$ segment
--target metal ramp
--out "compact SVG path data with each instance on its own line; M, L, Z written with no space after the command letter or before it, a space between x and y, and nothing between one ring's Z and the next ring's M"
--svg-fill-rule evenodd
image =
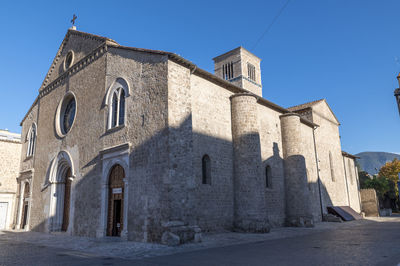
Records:
M328 211L328 213L338 216L343 220L345 221L349 221L362 219L362 217L350 207L348 206L330 206L332 207L327 207Z

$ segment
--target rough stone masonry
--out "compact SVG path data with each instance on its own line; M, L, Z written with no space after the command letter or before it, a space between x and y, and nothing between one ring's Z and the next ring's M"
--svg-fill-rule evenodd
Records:
M327 213L326 206L347 205L360 212L358 179L353 156L342 152L339 135L339 122L325 100L319 100L286 109L262 97L260 59L241 46L215 58L215 74L210 73L174 53L122 46L112 39L81 32L73 28L68 31L40 88L36 99L22 121L22 148L20 170L20 195L27 188L31 193L26 229L45 232L60 231L73 235L97 237L114 236L129 240L178 244L190 241L201 241L201 232L228 230L251 232L268 232L271 227L284 226L311 226ZM37 128L33 156L25 156L30 143L26 137L32 127ZM21 207L17 212L14 227L20 227L23 211Z

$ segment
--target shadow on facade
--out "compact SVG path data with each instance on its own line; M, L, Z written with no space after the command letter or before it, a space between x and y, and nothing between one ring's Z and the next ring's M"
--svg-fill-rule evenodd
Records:
M125 228L128 240L159 242L163 232L169 224L174 223L186 226L198 225L203 232L225 230L233 230L235 211L235 187L234 177L236 164L240 167L251 168L244 158L235 157L233 143L229 138L223 138L192 131L192 119L191 114L178 128L163 128L137 146L134 142L129 153L120 152L110 153L109 158L103 154L98 154L80 163L81 167L74 173L76 177L72 182L70 220L67 232L74 235L94 237L104 236L107 229L107 219L109 210L108 199L112 191L108 183L111 166L121 163L125 170L124 197L126 208L121 210L127 222L121 225ZM257 185L258 196L253 200L263 200L268 221L272 226L283 226L289 214L311 218L315 221L321 221L321 211L326 212L326 207L332 204L327 191L321 182L306 183L308 173L305 157L299 155L283 160L277 141L269 143L261 143L261 151L257 149L250 152L267 154L273 154L258 164L261 170L257 172L261 175L256 184L252 180L246 180L240 184L250 184L239 189L244 190ZM49 231L49 218L43 217L44 210L48 210L50 190L48 186L34 200L45 198L44 205L33 203L30 221L33 231ZM203 184L203 171L202 158L206 154L211 158L211 180L209 184ZM147 120L142 126L144 130L150 131L154 124ZM296 164L291 173L285 165ZM37 186L41 186L43 181L36 177ZM126 139L131 139L130 133L125 130ZM257 138L252 137L248 138L253 141L261 138L257 134ZM288 209L289 206L299 206L295 209ZM72 160L84 160L81 158L72 158ZM254 202L255 207L261 202ZM311 180L319 180L316 176ZM101 135L100 140L107 135ZM270 173L266 170L270 166ZM253 204L249 201L248 206Z

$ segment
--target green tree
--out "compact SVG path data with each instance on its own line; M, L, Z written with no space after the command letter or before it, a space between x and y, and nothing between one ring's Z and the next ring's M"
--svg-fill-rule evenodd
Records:
M399 179L400 167L400 161L396 158L391 162L387 162L384 166L383 165L379 171L378 175L381 177L385 177L392 182L391 183L390 185L392 189L388 195L390 198L394 199L398 197L398 193L397 183Z
M390 188L390 184L389 180L385 177L379 176L375 176L371 179L365 180L364 184L364 188L370 188L375 189L380 200L382 201L386 193L389 192Z
M367 182L367 181L372 179L372 176L370 175L365 171L360 171L358 172L360 185L361 189L369 188L364 184Z

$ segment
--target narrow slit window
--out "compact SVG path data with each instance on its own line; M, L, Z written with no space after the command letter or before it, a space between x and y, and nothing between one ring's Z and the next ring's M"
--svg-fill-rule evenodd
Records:
M118 95L116 91L113 95L112 104L112 120L111 127L116 127L118 123L117 124L118 112Z
M203 156L202 161L202 184L211 184L211 162L210 158L207 154Z
M265 184L266 188L271 188L272 186L272 179L271 168L268 164L265 169Z

